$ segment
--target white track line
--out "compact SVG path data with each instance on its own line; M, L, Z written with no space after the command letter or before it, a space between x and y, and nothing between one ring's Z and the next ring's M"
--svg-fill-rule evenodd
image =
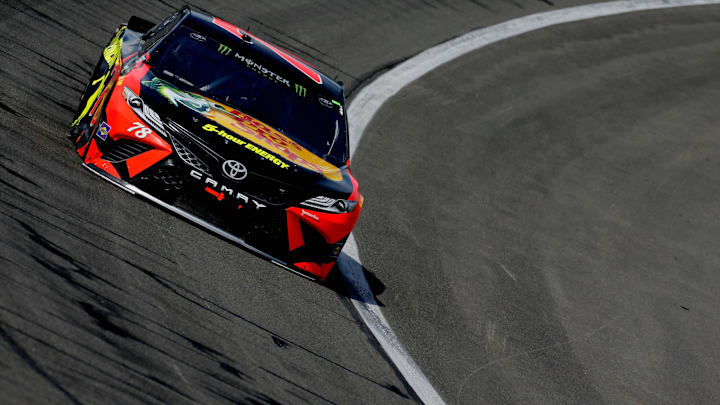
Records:
M429 49L401 63L366 86L354 97L348 109L351 155L355 152L366 127L383 104L407 85L439 66L468 53L493 43L529 32L555 25L601 17L640 11L689 6L720 4L720 0L638 0L599 3L562 9L525 16L474 31ZM351 301L361 317L399 371L421 400L427 404L444 404L443 400L399 341L387 322L376 302L362 270L358 249L354 236L350 235L337 264L351 291Z

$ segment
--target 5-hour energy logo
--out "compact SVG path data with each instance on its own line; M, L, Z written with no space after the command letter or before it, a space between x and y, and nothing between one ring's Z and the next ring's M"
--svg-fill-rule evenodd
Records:
M166 98L171 105L184 107L201 114L219 125L208 124L203 127L205 131L218 133L226 139L249 149L283 169L289 169L290 165L279 158L280 157L297 165L322 174L327 178L334 181L341 181L343 177L341 171L336 167L322 158L315 155L287 136L277 131L263 123L233 108L196 94L183 91L155 76L152 80L142 82L143 86L153 89ZM220 127L228 128L233 134L223 131ZM256 143L250 144L238 136ZM254 145L261 144L262 148Z
M280 159L271 154L264 150L254 145L236 137L228 133L214 125L210 124L205 124L202 128L206 131L216 133L226 139L246 148L247 149L254 152L264 158L278 166L284 169L289 169L289 164L285 163Z

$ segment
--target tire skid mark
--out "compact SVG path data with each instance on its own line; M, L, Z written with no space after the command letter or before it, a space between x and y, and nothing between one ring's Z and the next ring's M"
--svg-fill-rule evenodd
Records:
M83 264L64 251L58 246L35 231L36 230L20 220L14 219L27 233L31 241L32 241L40 247L56 256L74 267L65 267L49 262L30 252L30 257L58 276L64 279L65 281L78 287L84 287L74 279L73 275L76 274L90 281L99 281L111 287L126 293L126 290L102 277L92 271ZM19 250L19 245L14 247Z
M66 99L70 97L75 97L82 92L82 89L69 85L68 83L55 81L53 77L37 70L24 62L17 63L26 70L25 73L34 73L33 81L36 81L40 85L36 88L49 89L57 93L64 93L66 94L60 95L62 99ZM8 72L0 72L9 78L13 83L28 76L20 76L14 73ZM34 94L36 99L42 103L42 97L48 97L42 94L38 95L39 90L33 90L28 87L24 89L27 93ZM56 87L58 84L65 88Z
M164 265L164 262L155 260L154 257L161 258L171 265L178 265L174 260L148 248L137 242L124 236L109 228L100 225L88 224L87 219L67 210L59 208L55 205L43 200L37 198L18 187L13 185L0 178L0 183L16 191L21 195L34 201L44 207L44 212L53 218L69 225L79 225L83 227L86 233L92 234L94 238L102 238L106 242L110 244L116 243L119 240L141 250L150 255L142 258L151 260L156 264ZM3 203L55 228L62 231L64 229L33 214L25 208L28 202L24 202L24 208L18 205L4 199L0 199L0 203ZM0 162L0 167L4 168L13 174L21 176L21 179L30 183L39 188L43 188L36 183L26 178ZM107 238L94 230L98 228L104 232L109 234L114 238ZM84 243L93 243L88 239L77 236L76 239L80 240ZM0 154L0 158L6 159L14 163L14 161ZM62 215L50 214L50 210ZM93 245L99 248L99 245Z
M67 231L65 227L62 227L40 217L20 206L9 202L0 198L0 202L19 212L23 213L31 218L59 231L71 239L75 239L87 245L102 251L107 251L104 247L87 238L82 237L73 233ZM163 259L170 260L138 244L133 244L134 246L142 248L147 252L155 256L162 257ZM10 187L16 191L25 194L24 191L0 179L0 183ZM155 260L152 256L148 257L147 256L142 259L148 259L159 265L165 265L162 262ZM124 260L124 259L112 253L108 252L107 253L119 260ZM70 223L60 216L52 215L55 218ZM31 196L27 196L27 197L43 203L43 201ZM111 246L112 244L113 240L105 239ZM95 234L94 236L103 238L100 234ZM8 216L8 218L17 220L14 217Z
M282 380L311 395L325 402L335 405L338 404L318 394L313 391L308 389L281 376L261 366L260 369L273 376L278 379Z
M2 109L4 111L14 115L19 116L25 117L25 116L16 111L12 108L1 101L0 102L0 109Z
M221 317L226 318L217 311L209 308L209 306L213 306L239 320L254 327L255 328L270 335L273 340L280 338L288 345L296 348L337 367L347 372L401 396L405 395L389 388L385 385L355 371L302 345L267 328L237 313L203 297L180 285L142 268L132 263L126 261L126 263L139 269L147 274L157 282L168 289L173 293ZM208 306L199 303L199 301L206 302ZM194 298L188 298L185 294L192 296ZM185 293L184 295L180 291Z
M191 343L189 348L177 342L149 329L140 323L132 321L123 315L119 310L125 311L133 316L154 324L159 327L166 329L161 325L129 309L88 287L61 275L61 277L74 288L85 293L86 297L96 301L103 308L101 309L86 301L76 301L80 308L90 316L100 329L120 337L146 346L175 361L232 387L232 383L211 372L207 372L188 361L183 360L160 347L152 345L110 320L114 317L120 319L153 334L168 340L181 348L202 354L212 360L217 360L216 357L221 357L223 362L218 362L218 366L227 370L230 366L226 365L229 360L223 355L216 351L212 350L190 338L183 337L186 341ZM59 318L53 314L48 315L84 330L90 334L95 335L109 344L113 345L112 340L97 332L92 328L84 326L74 318L72 320ZM193 399L165 382L144 373L138 373L190 399ZM73 340L65 336L62 336L64 340ZM179 332L169 331L180 336ZM107 360L111 360L108 356L103 356ZM240 375L237 371L233 375ZM30 256L37 259L36 255ZM91 350L97 355L97 351ZM61 301L60 304L68 302Z
M78 89L78 91L82 91L82 87L86 84L85 83L76 77L70 74L65 72L54 66L53 66L46 62L41 60L40 63L46 66L54 71L71 80L81 85L81 88Z
M143 372L138 369L131 367L124 363L104 355L99 352L94 352L95 356L104 357L105 361L112 363L128 371L133 374L158 385L186 398L193 399L171 385L149 374ZM6 324L5 326L18 334L22 335L31 340L69 358L76 362L83 364L99 372L103 372L91 363L85 361L79 357L75 356L56 346L44 340L32 335L21 329L10 326ZM93 351L81 343L73 341L70 337L59 335L64 340L72 342L86 350ZM148 395L153 390L147 390L147 387L138 388L139 391ZM108 375L109 378L115 379L116 377ZM158 397L159 401L164 398Z
M31 14L30 12L41 19L36 21L42 23L43 19L44 20L64 30L73 34L79 38L86 41L91 44L97 47L103 47L103 44L95 42L87 37L82 33L63 23L47 14L36 9L26 4L20 3L27 8L21 8L19 9L13 6L8 6L16 11L29 17L33 20L37 20Z
M23 329L8 326L8 327L32 340L57 352L89 368L95 373L103 375L110 381L118 383L159 401L163 398L152 394L154 392L150 390L145 392L142 386L133 384L118 378L110 374L98 366L80 357L71 354L52 344L45 340L39 338L28 333ZM125 364L101 353L88 348L86 343L82 343L67 336L60 334L53 330L39 323L35 322L20 314L0 305L0 310L30 325L70 343L76 346L87 350L103 358L110 363L125 367ZM128 393L114 386L104 381L102 382L120 393ZM99 381L97 375L92 376ZM76 368L73 372L80 373ZM135 375L142 376L139 372ZM131 371L138 371L133 369L128 369Z
M26 364L39 375L48 383L53 386L58 390L69 400L74 404L78 405L83 404L78 400L58 382L45 371L24 348L21 344L14 339L8 331L3 327L4 323L0 320L0 336L10 347L23 361Z
M488 11L492 12L493 10L488 5L484 3L479 0L468 0L475 5L480 7Z
M339 363L309 349L258 324L207 299L180 285L134 263L125 259L119 255L105 251L127 265L140 271L174 294L211 313L224 319L239 319L272 337L278 337L290 345L344 370L349 373L373 383L387 390L387 385L379 383ZM57 269L53 269L46 260L42 259L37 255L26 251L27 255L63 278L72 286L91 295L97 294L92 289L63 274L57 274ZM103 296L106 310L109 305L122 307L118 303ZM180 363L181 359L171 356L168 352L155 347L154 349ZM132 317L145 318L139 314L131 313ZM123 335L125 333L118 333L118 329L113 328L114 334ZM393 393L398 394L397 389L389 389ZM94 314L96 320L99 313L95 310ZM107 325L107 322L101 322L100 325ZM186 366L193 368L190 364ZM53 251L54 247L49 250Z
M279 34L287 38L292 41L296 42L302 46L328 58L332 60L337 61L330 55L313 46L294 37L257 19L252 17L248 17L248 19L256 24L260 25L261 27L266 28Z

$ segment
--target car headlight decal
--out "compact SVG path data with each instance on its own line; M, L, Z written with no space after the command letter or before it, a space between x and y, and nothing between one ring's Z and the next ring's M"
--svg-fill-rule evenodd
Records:
M337 199L321 196L316 196L318 197L311 198L301 203L301 205L320 211L335 213L348 213L353 211L357 207L357 202L343 199Z
M122 93L127 103L136 114L147 123L159 134L165 136L164 126L162 120L158 114L143 102L143 100L127 87L124 87Z

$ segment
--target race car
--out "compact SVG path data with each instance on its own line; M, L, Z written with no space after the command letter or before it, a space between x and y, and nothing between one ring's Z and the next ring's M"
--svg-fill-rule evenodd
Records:
M68 135L87 169L127 191L144 198L230 240L281 267L318 281L326 279L358 218L364 201L350 170L348 130L343 86L292 54L232 24L185 6L157 25L135 16L119 27L104 51L82 96Z

